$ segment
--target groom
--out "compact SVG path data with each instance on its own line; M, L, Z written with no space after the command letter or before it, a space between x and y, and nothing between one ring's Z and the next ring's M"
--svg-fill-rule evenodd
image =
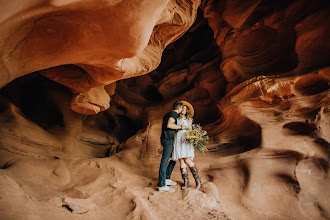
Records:
M177 121L178 115L183 111L183 105L181 101L174 102L172 111L166 113L163 118L161 138L161 142L163 147L163 152L160 165L159 174L159 181L158 186L160 192L174 192L174 189L168 187L168 185L176 185L176 182L173 182L170 178L172 172L176 162L171 160L168 165L168 161L172 154L175 131L180 129L184 129L186 127L177 125Z

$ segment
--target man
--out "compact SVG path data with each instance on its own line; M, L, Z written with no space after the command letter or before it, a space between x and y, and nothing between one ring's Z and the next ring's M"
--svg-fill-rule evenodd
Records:
M163 152L159 172L159 181L158 186L160 192L174 192L174 189L168 187L168 185L176 185L176 182L173 182L170 178L172 172L176 162L171 160L169 164L168 163L170 156L171 158L173 147L174 137L176 130L185 129L185 126L181 126L177 125L177 121L178 115L182 112L183 106L182 102L176 101L173 105L173 110L165 114L163 118L162 128L161 141L163 148Z

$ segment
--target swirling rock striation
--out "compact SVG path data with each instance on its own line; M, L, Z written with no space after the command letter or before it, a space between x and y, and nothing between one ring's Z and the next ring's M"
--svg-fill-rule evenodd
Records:
M8 2L2 10L1 35L6 40L1 43L1 85L9 84L0 90L0 121L4 125L0 130L0 173L2 216L20 218L25 214L29 217L79 219L104 218L178 219L183 218L210 219L329 219L330 140L329 89L330 85L329 38L329 2L322 0L311 1L221 0L205 0L197 11L199 1L98 1L58 1L24 1L18 8L15 2ZM209 151L205 156L197 152L194 161L198 166L203 186L200 191L190 188L182 192L178 183L172 195L156 193L158 169L162 147L159 140L162 116L170 110L175 100L188 100L195 108L195 123L201 123L211 138L207 145ZM78 217L65 201L72 199L78 203L90 205ZM181 172L176 168L171 178L180 183ZM15 77L26 75L11 82ZM197 15L196 22L189 28ZM18 206L20 211L12 212Z
M77 1L66 1L2 2L1 29L1 62L0 66L1 70L0 88L16 78L37 71L49 78L66 86L79 93L88 93L91 88L101 87L97 90L101 97L104 92L102 86L110 84L120 79L146 74L154 69L159 65L164 48L183 34L193 24L200 1L117 1L113 2L105 1L98 2L83 0ZM73 110L85 114L95 114L100 111L107 109L109 106L98 100L91 102L87 99L80 102L86 95L82 94L78 98L73 100ZM78 67L67 66L73 64Z

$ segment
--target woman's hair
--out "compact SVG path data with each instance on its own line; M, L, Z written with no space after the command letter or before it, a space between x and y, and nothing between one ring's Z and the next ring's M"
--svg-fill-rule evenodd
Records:
M189 119L193 120L192 117L190 110L188 107L189 106L183 105L183 107L186 107L186 118ZM181 112L179 117L182 118L184 115L183 116Z

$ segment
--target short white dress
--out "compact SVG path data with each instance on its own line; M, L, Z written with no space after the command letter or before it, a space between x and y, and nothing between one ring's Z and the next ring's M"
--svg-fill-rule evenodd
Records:
M186 141L184 135L187 131L185 130L180 130L175 134L174 139L174 143L172 155L172 160L177 161L181 158L188 158L190 157L192 161L194 157L194 148L192 144ZM188 126L188 118L187 120L184 116L183 118L178 118L177 121L177 125L184 125Z

